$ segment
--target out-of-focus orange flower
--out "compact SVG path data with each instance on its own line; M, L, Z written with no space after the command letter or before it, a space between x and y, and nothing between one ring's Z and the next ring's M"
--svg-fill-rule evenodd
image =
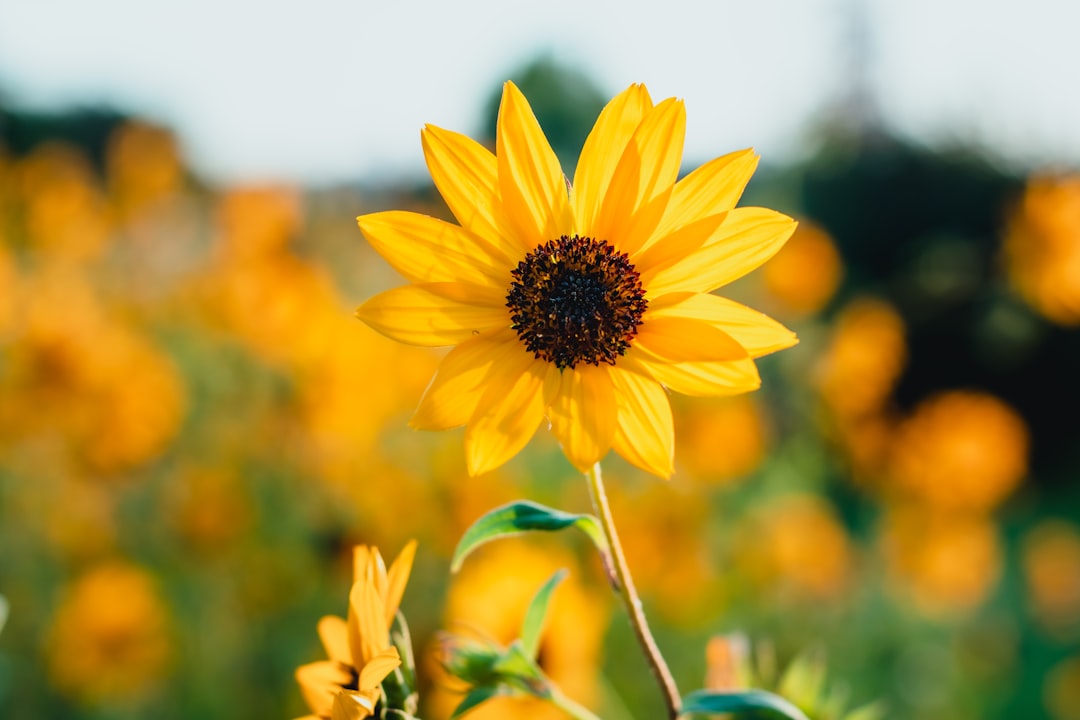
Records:
M688 626L716 616L719 603L713 592L720 581L717 561L705 533L710 515L709 503L703 499L699 491L680 483L650 483L634 492L629 491L613 494L611 500L613 514L617 521L627 560L638 589L642 595L653 602L657 614L670 623Z
M763 267L762 276L766 288L789 314L810 314L822 310L838 289L843 273L842 260L831 237L823 228L811 222L801 221L794 234L772 260Z
M131 121L119 127L110 137L107 153L107 172L109 189L122 217L130 217L141 209L171 195L178 190L183 180L183 169L175 137L166 129L140 121Z
M404 423L434 371L438 358L431 352L402 347L363 326L358 328L347 313L343 312L327 319L328 343L320 354L311 358L297 375L302 417L310 454L319 475L336 484L354 484L364 472L379 444L391 418L398 418ZM373 377L393 378L392 382L370 382Z
M226 262L243 263L278 255L286 251L290 242L299 231L303 220L303 208L300 193L293 188L281 186L277 187L245 187L235 188L225 193L219 205L218 216L220 251Z
M913 499L942 509L984 511L994 508L1014 490L1027 471L1028 433L1023 419L1003 401L985 393L961 391L950 391L927 398L918 405L911 417L902 423L894 439L891 455L890 474L897 490Z
M18 167L18 190L24 210L25 232L30 245L48 256L50 262L81 262L98 257L108 241L112 228L106 203L88 161L80 151L62 144L44 144L27 156Z
M451 587L445 606L446 628L455 633L472 633L505 645L518 636L528 604L541 585L559 568L570 567L570 575L553 593L538 655L542 669L569 697L589 707L597 703L602 641L608 624L608 605L604 600L605 595L588 589L581 581L578 563L572 556L559 552L547 542L542 548L523 539L506 539L488 545L469 558ZM478 720L550 719L565 718L564 712L533 698L502 698L486 702L468 714ZM463 696L453 691L452 679L444 678L423 699L427 707L423 716L448 717Z
M1043 687L1043 698L1045 706L1053 720L1080 720L1080 654L1066 659L1055 665L1046 676Z
M186 400L181 380L172 362L152 342L110 315L85 280L76 272L60 269L28 278L24 290L28 301L10 350L8 371L0 380L5 386L5 402L0 410L0 432L30 439L37 433L60 433L74 452L96 472L115 473L146 463L159 455L178 430Z
M926 511L916 507L893 507L886 513L879 531L879 545L893 589L901 597L912 600L920 611L927 616L946 618L970 612L984 601L1000 577L1002 563L1000 542L993 521L981 515L947 514Z
M0 343L4 342L12 331L15 323L16 309L16 299L18 275L15 263L3 243L4 238L0 229Z
M234 466L217 467L186 467L170 481L163 510L170 518L181 537L186 538L196 549L217 554L224 545L240 537L250 528L255 512L251 499Z
M706 647L706 671L704 687L709 690L729 692L745 690L748 684L747 670L750 666L750 644L746 635L736 634L711 636Z
M1026 535L1022 545L1022 560L1031 611L1041 626L1051 633L1061 633L1080 629L1080 531L1076 526L1061 520L1045 520Z
M69 588L55 616L49 636L48 659L49 676L56 688L68 696L87 702L130 700L148 691L165 678L173 653L169 625L169 613L158 593L154 580L145 570L123 561L114 561L95 567L76 580Z
M328 348L334 333L335 322L346 312L342 307L332 280L325 268L305 262L295 256L283 255L221 266L209 280L210 314L217 316L225 331L235 336L257 355L268 363L286 369L293 369L315 361Z
M827 405L842 418L876 413L884 406L906 362L905 328L902 318L892 306L881 300L862 298L848 305L838 316L833 336L819 368L818 383Z
M741 525L736 540L736 558L741 575L751 580L757 588L765 588L781 597L806 600L837 599L846 594L850 584L853 562L853 551L847 534L831 505L814 495L791 495L772 500L756 509Z
M673 404L681 440L676 449L676 460L697 481L721 483L743 477L754 471L763 459L768 441L766 424L760 404L753 396L745 395L729 398L704 400L696 398L681 398Z
M1057 176L1037 175L1030 179L1023 198L1011 217L1004 245L1004 257L1009 278L1016 291L1034 308L1051 321L1062 325L1073 326L1080 324L1080 175Z

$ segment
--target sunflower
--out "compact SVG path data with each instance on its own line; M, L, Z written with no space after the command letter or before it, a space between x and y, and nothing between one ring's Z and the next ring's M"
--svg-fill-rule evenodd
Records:
M460 225L401 210L359 216L359 227L375 249L412 284L379 294L358 308L357 316L378 331L398 341L419 346L455 346L442 361L410 423L415 428L442 430L465 425L467 465L474 476L502 465L525 446L545 416L570 462L586 471L612 448L633 464L665 478L673 472L674 429L666 390L697 396L723 396L754 390L761 384L753 358L794 345L795 335L768 317L710 292L752 271L777 252L796 227L794 220L768 209L734 207L758 162L751 149L715 158L677 182L685 130L685 105L673 98L654 104L643 84L629 87L605 106L584 145L572 183L568 182L524 95L508 81L499 108L495 154L463 135L429 125L422 130L423 151L435 184Z
M313 713L299 720L357 720L372 715L381 694L381 682L401 664L399 653L390 642L389 631L397 612L411 569L416 547L415 541L410 541L399 554L388 571L378 549L360 545L354 551L354 582L350 591L348 620L335 616L325 616L318 622L318 632L329 659L300 666L295 673L305 700Z

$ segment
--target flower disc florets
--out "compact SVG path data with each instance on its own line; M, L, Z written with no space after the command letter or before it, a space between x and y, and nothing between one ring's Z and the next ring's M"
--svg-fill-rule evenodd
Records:
M641 324L647 305L639 275L625 253L619 253L608 242L575 235L551 240L533 250L511 273L514 279L507 296L513 327L521 341L535 357L553 363L560 369L573 368L579 363L598 365L602 362L612 364L625 352Z

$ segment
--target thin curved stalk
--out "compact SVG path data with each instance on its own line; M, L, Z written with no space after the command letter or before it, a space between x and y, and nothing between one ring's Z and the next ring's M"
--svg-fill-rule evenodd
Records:
M662 656L648 625L618 537L602 480L599 462L586 475L594 507L611 549L611 554L619 584L619 592L627 611L637 639L643 650L649 665L661 689L670 720L677 718L681 705L680 695L671 672Z

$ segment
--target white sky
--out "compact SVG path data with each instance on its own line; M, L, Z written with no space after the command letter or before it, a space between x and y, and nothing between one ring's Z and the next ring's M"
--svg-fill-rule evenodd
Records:
M178 132L197 169L219 180L274 179L325 181L424 173L418 130L426 121L475 135L484 99L514 69L544 50L561 62L578 64L611 95L633 82L645 81L654 98L685 97L689 114L686 159L696 163L735 148L754 145L768 160L781 161L804 149L826 106L841 95L854 76L848 42L848 10L857 0L546 0L530 3L490 0L310 0L303 2L271 0L0 0L0 91L21 104L39 108L104 102L166 122ZM874 46L867 69L887 123L910 137L984 143L997 154L1021 163L1079 164L1080 154L1080 0L863 0Z

